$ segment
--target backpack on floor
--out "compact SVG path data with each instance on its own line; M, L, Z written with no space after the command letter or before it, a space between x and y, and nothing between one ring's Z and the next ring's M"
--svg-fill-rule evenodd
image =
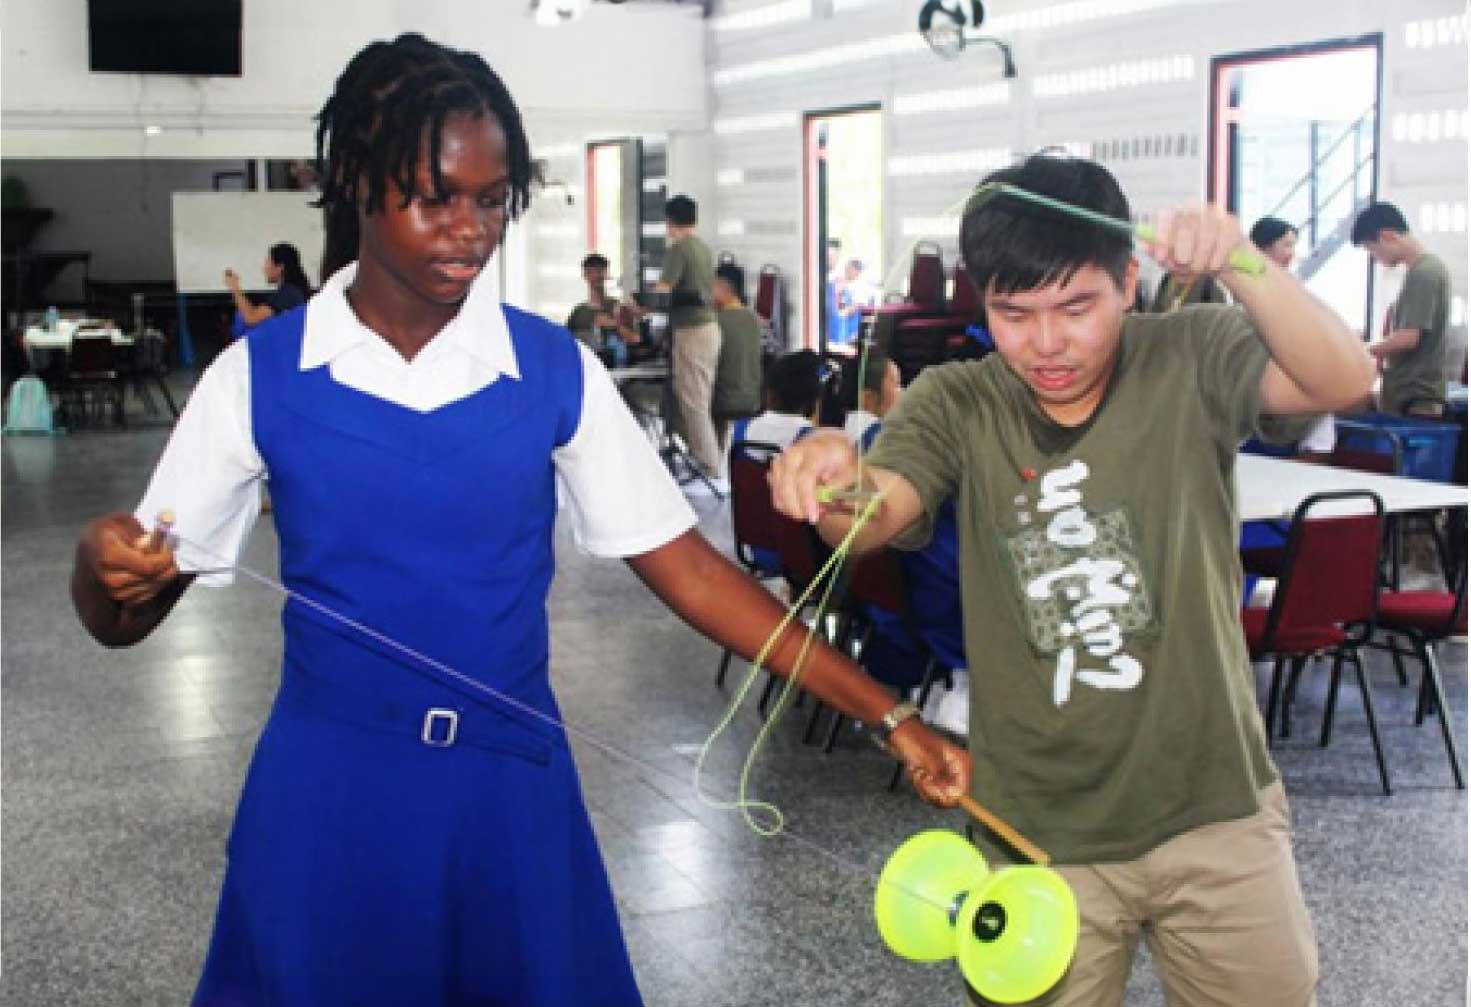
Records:
M16 380L11 390L4 428L5 433L28 433L51 434L55 432L50 394L42 380L34 375L26 375Z

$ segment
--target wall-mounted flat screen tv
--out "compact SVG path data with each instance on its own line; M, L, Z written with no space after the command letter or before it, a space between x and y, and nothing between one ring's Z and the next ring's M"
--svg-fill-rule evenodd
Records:
M91 71L213 76L240 76L242 71L241 45L242 0L88 0L89 64Z

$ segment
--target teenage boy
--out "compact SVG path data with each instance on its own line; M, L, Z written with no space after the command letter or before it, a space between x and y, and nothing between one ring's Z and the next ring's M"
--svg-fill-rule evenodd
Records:
M984 360L928 367L907 390L860 469L866 488L884 493L883 503L859 537L858 548L923 546L944 501L954 499L958 521L962 605L971 687L972 792L1051 854L1078 897L1082 926L1074 965L1046 1002L1078 1007L1120 1004L1138 941L1147 939L1172 1004L1299 1007L1312 1003L1317 971L1315 943L1292 856L1284 790L1268 753L1238 612L1241 592L1233 470L1238 445L1270 414L1303 414L1345 408L1364 395L1373 377L1369 357L1335 314L1274 263L1258 276L1226 269L1230 251L1249 246L1234 219L1212 207L1162 218L1149 252L1166 270L1214 276L1231 291L1237 306L1199 306L1166 315L1125 314L1134 300L1139 267L1129 240L1008 196L973 200L962 217L961 248L999 350ZM828 540L850 528L853 516L817 504L818 485L851 486L859 472L854 446L843 433L818 431L794 445L773 464L773 494L782 512L816 521ZM1129 206L1112 175L1091 161L1039 156L988 177L1128 221Z
M1404 216L1392 203L1373 203L1356 218L1350 237L1355 246L1364 248L1375 262L1387 268L1408 267L1400 294L1391 309L1385 335L1367 348L1384 368L1379 400L1381 411L1402 415L1438 415L1446 392L1444 368L1445 336L1451 298L1451 283L1446 264L1410 233Z
M616 337L628 345L638 344L641 338L637 329L628 323L626 313L621 313L618 299L610 295L606 288L609 265L607 257L595 252L586 255L581 264L581 272L588 291L587 299L572 310L565 324L569 331L596 352L602 349L609 339Z

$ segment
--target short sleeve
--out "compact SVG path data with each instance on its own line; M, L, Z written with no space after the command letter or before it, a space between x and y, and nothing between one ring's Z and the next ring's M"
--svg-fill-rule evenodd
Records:
M305 293L295 286L290 284L283 284L270 294L267 300L267 305L277 314L281 314L305 303Z
M935 517L943 503L955 494L963 465L957 414L965 364L926 368L905 392L896 408L885 417L880 431L864 462L902 476L919 493L925 515L894 539L892 545L907 551L924 547L932 535Z
M571 438L553 452L553 461L562 484L577 544L586 552L603 557L627 557L643 554L670 542L696 525L697 517L639 425L628 410L606 370L584 345L578 347L583 373L583 401L577 428Z
M250 377L247 339L232 343L202 375L179 418L134 515L150 529L161 511L174 512L178 563L182 571L200 574L200 584L225 586L234 580L229 568L237 562L246 537L260 513L260 483L266 468L254 444L250 412Z
M1273 440L1281 435L1274 429L1262 430L1261 383L1270 356L1266 346L1243 309L1236 307L1201 306L1175 315L1191 327L1186 336L1197 349L1196 377L1203 405L1219 439L1234 446L1256 435L1264 433Z
M661 269L660 282L677 287L686 269L685 256L685 250L682 244L676 243L668 247Z
M584 303L576 306L568 316L565 327L575 334L589 330L593 327L594 314L590 306Z
M1435 328L1442 313L1440 302L1443 293L1434 271L1427 269L1412 269L1407 275L1401 292L1396 304L1394 324L1395 329L1426 331Z

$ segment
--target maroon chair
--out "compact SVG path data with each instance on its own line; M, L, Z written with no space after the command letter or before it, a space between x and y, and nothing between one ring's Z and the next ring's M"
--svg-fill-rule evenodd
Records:
M953 272L953 292L946 314L938 316L907 316L896 319L889 343L889 354L899 368L902 382L907 385L927 366L963 358L974 343L966 331L979 320L980 304L974 286L962 263L957 263Z
M781 522L789 520L774 509L767 480L771 462L782 450L779 445L753 441L737 441L731 445L729 457L730 496L734 545L737 562L752 576L761 579L781 576L779 557ZM715 681L718 687L723 685L733 653L728 649L723 652Z
M1439 719L1455 783L1458 789L1465 789L1463 769L1455 743L1441 672L1435 656L1435 645L1455 635L1465 635L1467 631L1466 572L1463 565L1453 591L1393 591L1380 593L1376 627L1386 635L1387 643L1374 645L1390 651L1398 668L1404 656L1417 657L1423 666L1414 722L1422 725L1427 714L1435 714ZM1408 650L1400 645L1402 640L1408 644Z
M942 316L946 313L943 257L939 245L932 242L919 242L915 247L912 257L907 296L904 300L861 309L863 315L873 315L875 327L882 318L891 324L907 319Z
M773 510L778 556L782 576L787 582L794 602L816 581L828 554L815 529L807 523L786 517ZM758 712L765 717L779 680L775 673L768 671L768 678L758 702ZM804 607L817 605L822 596L824 584L818 581ZM798 705L803 693L798 692ZM817 630L820 635L823 629L820 625Z
M1385 509L1378 495L1368 491L1346 491L1311 495L1295 511L1289 528L1284 566L1270 608L1243 608L1242 621L1248 649L1253 660L1275 657L1265 717L1266 734L1270 740L1280 704L1283 737L1290 731L1289 711L1297 680L1310 657L1329 652L1334 658L1319 745L1328 744L1344 663L1354 665L1384 792L1393 793L1378 728L1369 681L1358 651L1372 637L1379 586L1379 557ZM1372 508L1368 514L1313 517L1324 505L1353 500ZM1291 675L1283 693L1283 669L1290 661Z
M772 264L763 265L758 275L756 292L753 302L753 308L765 331L768 345L784 348L787 344L786 322L784 308L785 298L783 277L779 267Z

